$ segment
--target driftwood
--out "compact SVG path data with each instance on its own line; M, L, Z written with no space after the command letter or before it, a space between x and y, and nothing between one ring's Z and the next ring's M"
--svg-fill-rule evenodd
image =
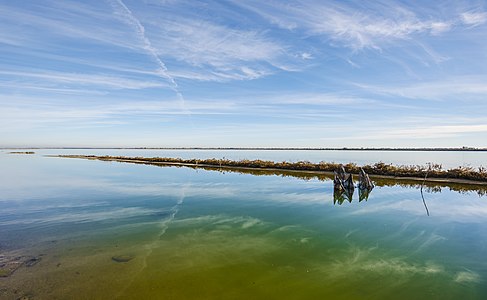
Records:
M335 177L334 178L334 183L335 189L346 190L353 190L354 189L353 176L352 174L347 174L342 164L334 173Z
M364 189L371 190L374 188L374 184L372 182L369 177L362 168L360 168L359 177L359 186L358 184L359 189Z

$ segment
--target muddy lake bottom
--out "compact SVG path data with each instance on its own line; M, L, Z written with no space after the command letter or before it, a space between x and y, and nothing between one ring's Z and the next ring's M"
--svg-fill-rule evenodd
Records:
M426 213L419 189L401 186L377 186L367 199L359 202L356 190L351 202L334 203L332 180L310 180L272 175L267 176L167 167L45 157L41 155L15 156L0 153L0 271L0 299L298 299L326 298L337 299L487 299L487 197L480 197L475 193L459 193L448 189L424 193L430 216Z

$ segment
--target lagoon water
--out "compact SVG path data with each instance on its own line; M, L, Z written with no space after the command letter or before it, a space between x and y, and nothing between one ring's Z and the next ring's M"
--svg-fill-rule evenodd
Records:
M0 277L0 299L180 299L487 299L487 197L480 197L474 192L459 193L449 189L424 193L430 215L426 214L419 189L405 186L377 186L366 201L359 202L357 197L340 205L333 202L333 186L331 180L303 179L273 175L264 176L192 169L49 157L41 154L115 154L116 150L36 150L36 155L15 155L0 151L0 265L16 259L24 262L35 257L35 264L24 264L8 277ZM138 150L118 150L123 156L174 156ZM282 160L333 160L308 154L308 158L283 154ZM179 157L215 158L215 153L193 152L184 157L179 150ZM270 151L255 158L272 159ZM233 157L226 151L225 158L251 158L255 157Z

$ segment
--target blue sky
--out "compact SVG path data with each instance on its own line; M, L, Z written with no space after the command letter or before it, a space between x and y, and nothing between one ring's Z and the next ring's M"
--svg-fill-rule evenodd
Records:
M432 147L487 146L487 2L481 1L240 1L117 0L97 1L0 1L0 147L59 146L132 147Z

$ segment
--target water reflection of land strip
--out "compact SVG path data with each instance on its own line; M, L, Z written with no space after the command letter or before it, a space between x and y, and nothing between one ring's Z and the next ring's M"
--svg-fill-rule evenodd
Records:
M275 175L285 177L292 177L307 180L317 179L324 181L333 180L334 174L330 171L286 170L288 169L266 168L216 165L189 163L154 161L145 160L142 158L120 157L95 156L87 155L60 155L55 157L88 159L92 160L113 161L123 163L128 163L150 165L162 167L186 167L194 169L201 169L223 173L227 172L245 174L249 174L257 176L268 176ZM398 186L403 187L420 189L423 185L423 190L429 193L439 193L444 189L461 193L475 193L481 196L487 195L487 182L461 179L451 178L436 178L430 177L426 179L418 177L400 177L381 175L369 174L374 183L377 187Z

